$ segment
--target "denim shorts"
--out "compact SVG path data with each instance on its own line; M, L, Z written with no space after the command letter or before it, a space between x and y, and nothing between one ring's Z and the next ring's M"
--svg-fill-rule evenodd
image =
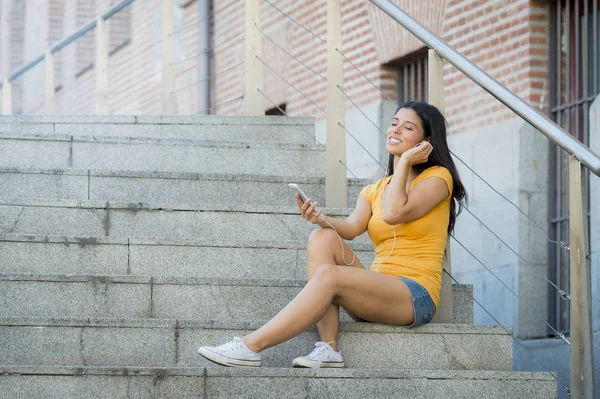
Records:
M411 293L414 310L414 320L412 324L407 327L416 327L430 323L436 313L436 307L431 297L426 289L416 281L402 277L398 277L404 282Z

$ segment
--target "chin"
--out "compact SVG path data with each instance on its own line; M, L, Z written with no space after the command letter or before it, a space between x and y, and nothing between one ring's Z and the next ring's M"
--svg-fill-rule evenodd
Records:
M390 155L399 156L403 155L401 154L404 152L397 148L390 148L387 144L386 147L386 152Z

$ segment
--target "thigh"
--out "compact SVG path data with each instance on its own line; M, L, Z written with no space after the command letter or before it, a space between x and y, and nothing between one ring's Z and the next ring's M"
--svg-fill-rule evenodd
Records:
M336 288L333 302L347 310L354 317L372 322L401 325L411 324L414 320L414 311L411 293L406 284L397 277L382 274L361 269L335 266L332 270Z

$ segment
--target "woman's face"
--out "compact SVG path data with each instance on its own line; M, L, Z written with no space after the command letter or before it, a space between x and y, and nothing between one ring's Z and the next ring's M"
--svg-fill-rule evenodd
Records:
M414 147L419 143L424 140L424 132L421 121L416 112L409 108L401 108L392 119L391 124L388 129L386 135L387 139L386 148L387 152L393 155L400 156L408 150Z

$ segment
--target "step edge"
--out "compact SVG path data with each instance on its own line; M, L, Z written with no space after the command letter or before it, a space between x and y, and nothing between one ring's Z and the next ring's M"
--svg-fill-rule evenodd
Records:
M272 367L263 367L256 369L204 367L157 367L123 366L90 366L6 365L0 364L0 374L9 375L71 375L76 376L87 375L143 376L147 375L172 376L243 377L289 377L304 378L308 377L323 378L366 378L397 379L442 379L525 380L555 381L555 373L547 371L499 371L477 370L449 370L369 369L355 369L351 368L333 369L295 369Z
M188 329L239 330L245 331L254 330L262 326L268 320L205 320L146 318L87 318L65 317L40 317L2 316L0 320L0 326L7 327L66 327L131 328L165 328ZM339 331L346 332L389 333L443 335L456 334L481 336L488 335L512 336L512 326L481 325L473 324L450 324L432 323L416 328L361 322L341 322ZM313 326L309 331L317 330Z
M297 183L310 184L325 184L327 178L323 177L302 177L300 176L294 177L279 175L241 174L225 173L198 173L186 172L152 171L119 170L99 169L77 169L73 168L53 169L24 168L16 167L0 166L0 174L39 175L91 177L144 179L167 180L212 181L252 182L269 183L287 183L293 180ZM370 184L372 179L348 178L347 180L348 186L360 186Z
M228 205L210 204L187 204L157 203L132 202L116 201L82 200L63 199L65 200L19 198L21 199L0 199L0 206L17 206L47 208L99 209L105 210L146 211L181 211L204 212L246 213L265 214L276 214L295 215L300 216L297 206L267 205L248 205L232 204ZM332 208L324 207L323 210L325 214L336 216L348 216L355 208Z

